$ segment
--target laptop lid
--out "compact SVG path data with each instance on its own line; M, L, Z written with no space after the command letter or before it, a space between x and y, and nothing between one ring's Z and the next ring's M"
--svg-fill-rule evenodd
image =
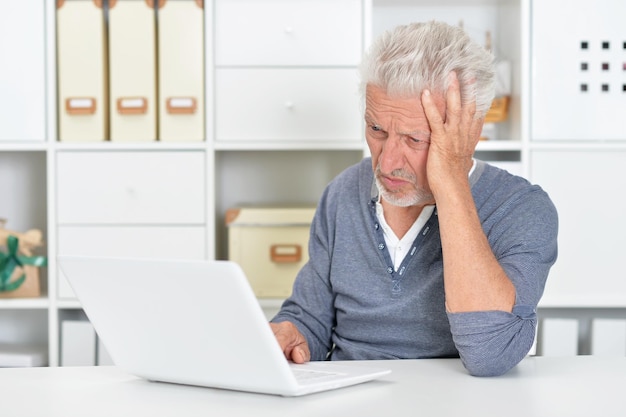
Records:
M316 387L312 383L305 387L298 383L275 338L260 306L242 270L236 263L228 261L195 261L109 258L99 257L59 257L59 265L79 299L85 312L116 365L134 374L150 380L285 395L299 395L366 381L390 372L378 369L372 370L351 366L343 368L345 382ZM328 363L311 363L301 369L321 367L332 373ZM347 375L354 371L356 375Z

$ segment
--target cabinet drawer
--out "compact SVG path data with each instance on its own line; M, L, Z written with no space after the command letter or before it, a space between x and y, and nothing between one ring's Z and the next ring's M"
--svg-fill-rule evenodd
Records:
M358 76L355 69L231 69L216 69L216 141L223 141L323 141L360 143L361 127L360 100L358 90Z
M158 227L154 226L142 227L123 227L103 226L97 227L75 226L63 226L58 228L58 254L62 256L70 255L77 256L145 257L199 260L206 258L206 227L195 226L183 227ZM63 273L59 269L57 294L59 298L74 298L75 296Z
M361 0L230 0L216 0L215 8L216 66L254 65L359 65L362 48L362 4Z
M205 179L204 152L125 152L58 152L57 157L57 215L59 224L199 224L205 222L206 183Z

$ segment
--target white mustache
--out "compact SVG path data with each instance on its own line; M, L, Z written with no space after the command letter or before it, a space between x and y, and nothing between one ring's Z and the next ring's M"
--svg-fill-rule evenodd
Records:
M415 182L416 181L416 177L412 174L407 172L402 169L395 169L388 175L395 178L405 179L411 182ZM377 165L376 171L376 175L377 177L381 177L383 175L379 165L378 167Z

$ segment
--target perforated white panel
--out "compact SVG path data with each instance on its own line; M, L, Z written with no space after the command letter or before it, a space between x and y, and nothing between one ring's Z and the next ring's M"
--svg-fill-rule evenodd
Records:
M532 140L575 140L579 141L614 140L626 140L626 26L623 21L626 14L626 0L540 0L532 2L531 81L532 96L531 101Z

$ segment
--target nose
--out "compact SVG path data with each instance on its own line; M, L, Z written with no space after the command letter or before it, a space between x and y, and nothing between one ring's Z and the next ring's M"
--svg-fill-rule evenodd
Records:
M403 168L404 164L404 153L403 144L400 136L396 134L390 134L383 144L379 158L379 162L380 168L383 173L390 173L394 170Z

